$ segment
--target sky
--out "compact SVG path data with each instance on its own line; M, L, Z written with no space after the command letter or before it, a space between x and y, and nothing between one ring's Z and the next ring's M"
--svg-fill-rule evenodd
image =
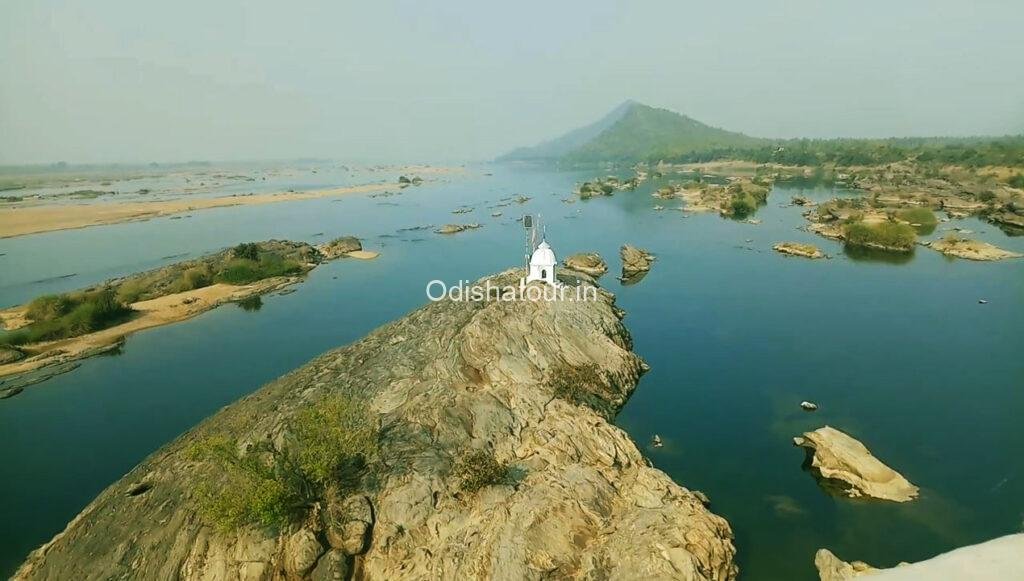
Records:
M363 162L442 162L486 160L520 145L531 145L594 121L628 98L680 112L711 125L764 137L800 137L1015 134L1024 132L1024 2L984 0L812 1L733 0L725 2L652 1L389 1L274 1L2 0L0 16L0 164L67 162L76 163L324 158Z

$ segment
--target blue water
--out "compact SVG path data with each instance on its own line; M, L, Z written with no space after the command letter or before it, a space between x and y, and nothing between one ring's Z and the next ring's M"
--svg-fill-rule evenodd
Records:
M350 197L202 211L182 220L163 219L0 240L0 305L17 304L44 292L67 290L244 241L277 238L316 241L353 233L382 255L375 261L340 260L317 268L293 294L265 297L261 310L250 312L228 305L193 320L133 335L120 355L89 359L78 369L0 402L0 573L11 573L27 552L56 533L98 493L145 456L217 409L330 348L352 341L424 303L427 281L471 279L515 265L522 254L522 226L513 220L525 211L542 214L555 252L599 251L615 270L619 245L629 241L659 255L652 272L640 284L623 288L608 274L603 283L617 294L638 351L653 367L617 420L644 447L655 432L665 440L664 448L646 450L655 464L685 486L705 491L734 529L743 579L814 579L813 554L820 547L880 566L921 559L950 548L1021 530L1024 517L1024 334L1024 260L988 264L948 259L923 247L901 264L844 255L840 245L798 230L801 209L787 204L794 193L827 200L831 190L777 186L754 226L707 215L651 210L655 204L677 207L648 195L657 183L607 198L565 205L574 183L593 174L495 166L426 184L389 198ZM791 437L828 423L860 438L881 458L922 487L922 498L907 505L859 502L829 497L802 468L803 452L791 445ZM780 256L770 246L782 240L813 242L834 258L814 261ZM975 219L956 223L1005 248L1024 251L1024 238L1011 238ZM452 222L482 222L484 228L448 237L403 228ZM503 198L523 193L534 198L525 204L490 209ZM821 404L811 415L797 406L805 398ZM463 204L475 205L471 214L449 213Z

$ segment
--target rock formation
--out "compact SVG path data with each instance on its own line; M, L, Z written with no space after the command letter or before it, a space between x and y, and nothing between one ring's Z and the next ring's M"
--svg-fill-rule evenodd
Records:
M608 269L606 264L602 257L596 253L583 253L572 255L566 258L564 264L565 268L581 272L590 276L597 278L606 273Z
M448 224L434 231L439 234L455 234L467 230L480 228L481 224L474 223L470 224Z
M19 579L83 579L87 578L180 579L505 579L560 578L730 580L737 576L729 524L706 509L702 499L651 466L626 434L588 406L600 399L605 410L618 411L634 388L645 365L634 353L611 294L601 290L596 301L436 301L348 346L327 353L226 408L155 453L97 497L63 532L32 554L15 575ZM323 497L276 531L247 526L229 532L209 526L198 511L203 483L219 483L217 467L189 453L212 436L228 434L228 450L287 450L294 440L294 419L339 393L366 399L368 420L379 426L372 476L363 477L344 495ZM468 492L453 473L461 458L479 452L510 468L508 478ZM593 379L573 386L589 399L556 388L559 369L593 369ZM516 269L491 278L495 287L513 284L524 275Z
M363 248L360 240L353 236L344 236L335 239L328 243L318 247L318 249L325 259L332 259L344 256L351 252L362 251Z
M625 282L638 282L640 278L648 272L656 257L645 250L627 244L622 246L620 250L620 257L622 261L622 274L621 279Z
M785 254L814 259L824 258L824 254L817 247L812 245L793 242L782 242L774 245L773 249L778 252Z
M977 261L994 261L1012 258L1021 258L1021 254L1005 250L991 244L979 241L955 237L952 236L930 242L927 246L946 255Z
M830 426L826 426L794 438L794 444L807 449L807 465L830 489L835 488L843 495L851 497L867 497L898 502L910 501L917 497L919 489L901 475L874 457L862 443L848 435Z
M814 557L821 581L846 581L863 576L873 581L930 581L940 579L944 581L1002 581L1012 579L1024 579L1024 560L1020 559L1024 551L1024 534L1018 533L1001 537L981 543L959 548L916 563L899 563L895 568L877 569L861 561L846 563L826 549L820 549Z

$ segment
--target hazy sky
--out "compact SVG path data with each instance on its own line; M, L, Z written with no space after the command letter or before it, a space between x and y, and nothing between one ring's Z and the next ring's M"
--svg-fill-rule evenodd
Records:
M710 124L759 136L864 136L1021 133L1024 129L1024 2L916 0L858 1L563 1L276 1L2 0L0 12L0 163L45 162L159 161L325 157L363 161L443 161L490 158L515 146L533 144L594 120L627 98L682 112Z

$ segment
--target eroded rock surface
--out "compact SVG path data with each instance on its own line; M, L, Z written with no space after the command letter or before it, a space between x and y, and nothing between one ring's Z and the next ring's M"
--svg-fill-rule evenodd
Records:
M731 580L736 576L729 523L708 511L701 499L649 465L627 434L590 409L556 397L547 375L557 366L598 365L605 384L599 392L615 411L628 399L643 369L610 294L600 290L598 301L435 302L375 331L359 342L327 353L230 406L162 448L97 497L63 532L30 556L15 576L21 579L344 579L351 574L360 579L539 579L543 578ZM380 472L362 489L275 533L251 527L227 534L207 526L196 513L197 483L215 477L211 465L190 458L188 448L209 434L229 431L239 444L282 440L290 419L322 398L340 392L365 395L380 426ZM454 460L470 450L485 450L514 468L516 480L465 494L452 474ZM493 278L496 287L515 283L524 273L513 270Z
M910 501L917 497L919 489L897 472L878 460L862 443L842 431L826 426L794 438L794 444L808 450L808 466L830 488L850 497L867 497L898 502Z
M643 249L626 244L622 246L620 250L620 257L622 261L622 279L625 280L635 279L649 271L656 257L654 255Z
M596 278L601 276L607 272L607 265L601 256L596 253L582 253L572 255L566 258L564 265L566 268L586 274Z
M815 555L814 562L818 572L820 581L848 581L855 578L875 573L879 570L861 561L846 562L840 559L828 549L819 549Z

